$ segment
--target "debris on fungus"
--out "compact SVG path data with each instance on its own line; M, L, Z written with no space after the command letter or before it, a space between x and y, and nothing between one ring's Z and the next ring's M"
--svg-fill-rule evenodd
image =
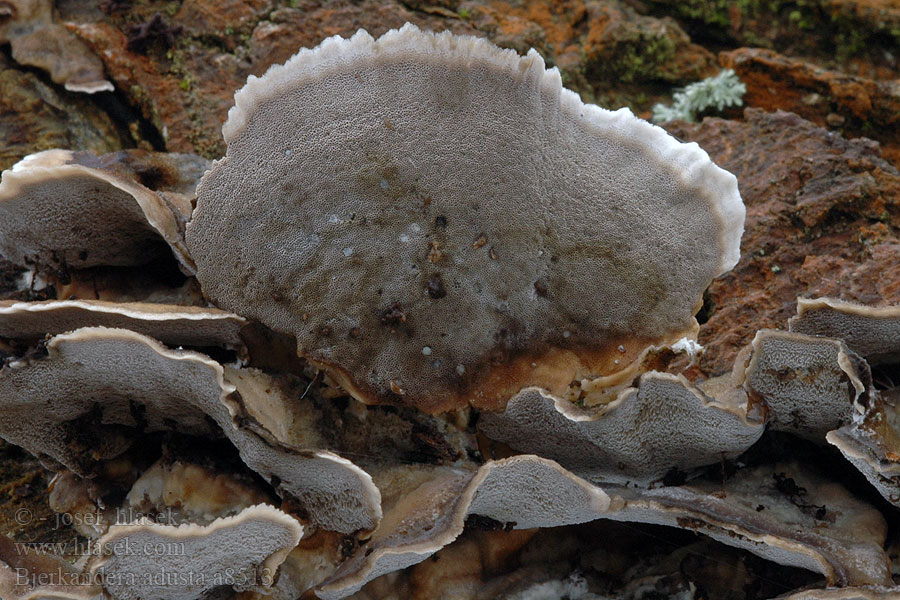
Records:
M271 502L267 495L254 486L223 473L218 473L207 467L178 460L172 463L159 461L142 473L125 498L124 506L128 514L149 514L170 516L172 521L164 524L173 525L188 523L207 525L216 519L237 514L249 506Z

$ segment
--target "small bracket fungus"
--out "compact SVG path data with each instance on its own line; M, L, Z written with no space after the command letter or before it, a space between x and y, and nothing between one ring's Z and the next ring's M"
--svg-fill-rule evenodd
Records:
M161 525L145 520L133 524L112 526L98 542L103 553L90 567L91 576L98 576L108 594L115 600L196 600L215 587L228 586L238 590L264 590L273 585L278 568L302 537L303 529L294 518L271 506L259 505L244 510L234 517L221 518L206 526L187 524L179 526Z
M620 501L621 510L609 512L604 518L676 526L705 534L725 544L744 549L780 564L803 568L824 574L829 585L885 585L891 583L890 559L882 548L887 534L887 525L879 510L857 499L841 486L805 471L796 464L783 464L739 471L735 477L723 483L701 482L682 487L666 487L653 490L607 489L615 503Z
M296 435L304 431L302 415L292 409L295 399L277 395L278 382L253 369L225 369L225 385L236 393L225 395L210 413L240 452L242 460L252 469L271 482L278 482L277 490L296 499L304 509L312 525L347 534L375 529L382 516L381 495L368 473L350 461L332 452L298 447ZM219 407L226 406L228 421ZM310 436L316 443L320 438L315 434ZM228 428L228 423L240 425ZM287 431L293 424L295 431Z
M4 600L106 600L101 587L87 577L83 577L80 571L60 557L42 551L36 546L25 549L18 543L4 535L0 535L0 597Z
M99 328L86 328L52 338L46 345L47 357L11 361L0 370L0 401L6 418L0 423L0 436L45 460L49 458L80 475L89 475L96 460L117 456L135 441L126 428L149 432L173 429L193 435L216 436L220 434L191 399L213 394L217 400L221 391L215 380L205 381L201 371L206 365L170 351L149 339L132 332Z
M214 346L240 349L243 345L240 333L246 322L242 317L213 308L147 303L119 303L89 300L60 300L58 301L24 302L0 301L0 338L32 340L38 340L47 335L56 335L88 326L128 329L174 346Z
M434 470L431 478L400 495L386 511L383 521L366 546L340 566L335 575L315 591L321 600L335 600L349 596L376 577L421 562L457 538L462 532L468 515L479 515L512 525L518 529L549 527L585 522L595 519L610 507L610 499L604 492L562 468L555 461L524 455L487 463L474 472L449 469Z
M376 40L362 30L349 39L334 37L249 81L237 94L223 131L228 153L203 178L186 238L204 291L218 305L297 338L299 354L322 366L356 398L369 403L403 404L436 413L472 402L496 410L521 389L535 385L561 396L573 380L611 374L630 363L647 345L673 342L696 331L695 313L709 281L737 263L745 210L733 175L715 166L697 144L683 144L624 109L612 112L582 102L534 50L523 57L478 38L424 32L409 24Z
M192 272L193 264L184 245L175 211L160 195L143 185L120 175L91 155L60 150L50 150L27 157L3 173L0 182L0 253L17 264L56 269L83 268L98 265L141 265L164 252L166 243L187 272Z
M175 214L181 228L190 218L196 196L196 187L202 176L211 166L211 161L195 154L162 152L154 152L137 149L129 149L97 156L87 153L75 153L80 163L109 171L123 178L135 181L159 194L170 206Z
M874 393L865 414L855 416L853 423L827 433L827 442L836 447L853 466L859 470L884 498L894 505L900 507L900 412L897 407L900 402L900 391L896 388L882 393Z
M826 433L850 421L859 400L864 401L871 378L867 364L840 340L814 337L796 333L768 330L760 330L750 345L750 358L745 366L739 359L735 366L734 377L736 382L742 382L749 396L764 400L768 407L773 428L792 432L821 443Z
M53 0L4 0L0 5L0 44L10 43L13 57L18 63L40 68L48 72L55 83L62 84L69 91L89 93L104 91L113 91L114 87L105 78L103 63L82 41L62 25L53 23Z
M11 38L12 57L17 63L39 68L49 73L53 82L64 86L66 90L91 94L99 92L110 92L115 90L113 84L105 79L104 67L102 62L85 43L61 24L49 24L22 35Z
M4 0L0 6L0 44L9 43L11 39L23 33L52 22L53 16L53 0Z
M556 460L579 475L593 481L646 484L663 477L672 467L683 470L717 462L724 457L740 454L758 440L764 430L764 421L747 419L746 407L719 402L691 385L681 376L652 372L641 376L639 387L626 390L614 401L600 410L583 410L566 401L555 399L536 388L529 388L512 397L503 413L482 413L478 425L480 430L490 438L504 443L521 452L533 453Z
M790 330L802 333L843 339L850 348L865 358L869 364L900 363L900 306L870 307L829 298L809 299L797 298L797 316L791 318L789 322Z
M308 512L311 524L344 533L373 529L381 517L380 496L369 475L345 459L330 452L300 448L280 442L252 419L253 410L247 411L235 386L227 381L224 367L210 358L194 352L167 349L154 340L128 330L93 327L57 336L46 343L48 357L11 362L0 371L0 402L8 418L0 422L0 436L38 456L51 459L80 474L89 474L96 460L116 456L135 441L134 433L170 430L208 437L225 435L238 450L245 464L271 482L277 480L279 492L295 497Z

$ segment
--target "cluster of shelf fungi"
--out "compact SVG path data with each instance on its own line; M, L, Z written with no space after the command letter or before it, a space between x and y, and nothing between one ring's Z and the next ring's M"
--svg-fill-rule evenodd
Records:
M30 452L55 473L49 497L54 512L100 517L72 521L103 550L70 562L50 554L21 555L11 538L0 538L0 597L192 600L196 598L387 598L404 570L452 546L469 524L508 530L560 527L600 519L686 528L779 564L821 573L821 582L791 598L888 598L894 585L885 509L900 506L900 395L885 366L900 364L900 307L866 307L831 299L799 299L787 331L760 330L726 375L689 380L684 374L699 352L695 315L708 282L736 264L745 211L733 176L715 166L696 144L683 144L628 113L584 105L534 51L523 57L479 39L430 34L409 25L375 40L363 32L306 50L240 90L224 130L228 155L212 164L194 156L127 151L100 157L59 149L30 156L3 174L0 184L0 251L8 262L0 319L4 365L0 371L0 437ZM847 459L886 501L876 506L798 453L754 462L745 458L767 430L802 438L801 444ZM492 583L474 571L453 576L459 597L522 597L550 576L538 570ZM176 543L182 552L135 551ZM43 572L72 575L47 584ZM728 477L706 476L727 463ZM190 574L161 580L153 573Z

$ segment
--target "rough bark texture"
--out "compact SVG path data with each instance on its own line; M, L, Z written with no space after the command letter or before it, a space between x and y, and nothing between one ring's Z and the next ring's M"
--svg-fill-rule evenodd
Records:
M701 365L710 375L731 369L735 354L762 328L784 328L788 318L794 314L796 297L831 296L876 306L900 303L900 172L880 156L878 143L862 138L849 140L789 112L746 109L743 120L706 119L700 124L672 123L667 129L679 138L697 142L710 153L713 160L736 175L747 210L741 260L734 270L713 282L708 291L707 307L701 314L709 320L701 326L700 342L709 346Z

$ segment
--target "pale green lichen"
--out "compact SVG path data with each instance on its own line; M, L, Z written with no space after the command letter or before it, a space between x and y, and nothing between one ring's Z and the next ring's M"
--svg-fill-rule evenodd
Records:
M743 104L742 98L746 90L746 86L742 83L733 70L722 70L718 75L693 83L674 93L672 105L656 104L652 110L652 120L656 123L677 120L694 121L699 113L714 108L719 111L731 106L739 106Z

